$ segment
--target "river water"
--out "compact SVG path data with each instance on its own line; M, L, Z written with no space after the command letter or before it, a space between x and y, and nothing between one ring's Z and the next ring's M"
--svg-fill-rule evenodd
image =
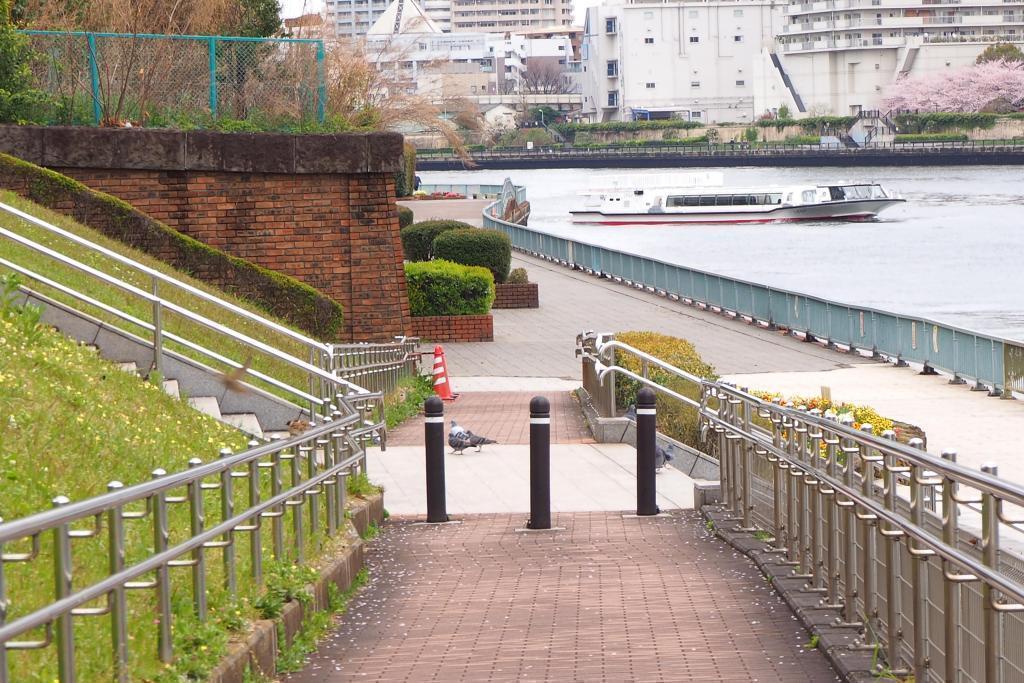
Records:
M843 302L939 320L971 330L1024 341L1024 167L994 167L737 168L713 169L724 173L726 186L748 186L848 182L878 182L901 193L909 201L885 211L877 221L854 223L837 222L742 225L636 226L622 227L571 224L568 212L580 204L579 192L598 185L600 177L615 174L644 175L681 172L677 169L628 169L493 170L420 173L423 183L501 183L506 176L526 188L531 207L530 228L682 265Z

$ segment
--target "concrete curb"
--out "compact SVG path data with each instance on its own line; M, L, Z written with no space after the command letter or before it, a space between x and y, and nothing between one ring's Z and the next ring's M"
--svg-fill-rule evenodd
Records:
M276 677L276 661L280 650L292 643L308 615L328 609L328 587L332 582L342 591L350 588L356 575L364 566L365 544L361 537L371 523L380 524L384 521L383 493L368 499L358 499L349 510L352 527L359 534L343 552L320 570L320 578L309 587L314 598L307 607L296 601L286 604L279 619L257 621L250 632L243 639L231 643L223 660L208 677L208 683L243 683L247 669L271 679ZM284 643L279 642L279 623L284 636Z
M822 593L806 591L806 579L792 577L793 567L783 563L784 557L779 554L766 552L766 541L759 540L751 533L734 530L737 524L720 505L706 505L699 508L703 517L713 523L715 534L735 549L750 558L787 604L812 636L818 636L817 647L823 652L841 680L851 683L865 683L879 680L872 672L873 656L871 650L851 649L858 634L857 628L836 626L840 613L838 609L820 607Z

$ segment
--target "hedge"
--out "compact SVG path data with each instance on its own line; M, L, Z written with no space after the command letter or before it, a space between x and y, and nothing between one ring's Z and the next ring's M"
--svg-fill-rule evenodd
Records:
M450 220L431 220L415 223L402 229L400 234L405 260L416 262L421 261L430 261L433 257L433 244L437 236L446 231L452 230L473 229L471 225L460 221Z
M397 205L400 229L408 227L414 223L414 212L409 208L401 205Z
M402 197L411 196L415 188L416 154L416 147L410 143L405 142L403 146L402 165L402 169L395 173L396 197Z
M773 127L779 130L788 127L798 127L806 131L819 131L826 127L832 130L847 130L858 120L853 116L818 116L801 119L763 119L754 123L759 127Z
M465 266L442 259L426 262L405 263L405 271L411 312L413 316L480 315L488 313L496 295L494 281L489 269L477 266Z
M686 340L668 335L646 331L629 331L616 334L616 340L650 354L675 367L700 377L713 380L718 378L713 367L702 360L692 344ZM690 446L701 449L699 417L696 410L659 393L657 397L658 429L662 433ZM648 378L683 395L699 401L701 392L696 385L655 367L648 366ZM642 386L639 382L624 376L616 377L615 393L617 405L623 409L636 402L636 394ZM615 357L616 364L637 374L641 374L641 361L632 355L616 350Z
M785 137L785 144L798 145L821 145L821 140L820 136L814 135L794 135Z
M511 261L511 241L508 235L498 230L474 229L470 230L455 230L442 233L433 242L433 254L435 258L470 266L481 266L490 270L496 283L504 283L508 278Z
M934 112L930 113L914 113L897 115L894 120L899 130L906 133L933 133L946 131L952 129L989 129L994 127L999 117L997 114L983 113Z
M323 340L335 340L343 327L343 310L342 305L308 285L293 278L230 255L184 234L146 215L120 199L91 189L71 178L5 154L0 154L0 187L9 189L49 209L63 213L111 238L117 239L229 293L248 300L268 313L281 318L314 337Z
M932 142L963 142L969 140L969 136L965 134L930 134L927 133L923 134L899 134L895 136L895 143Z

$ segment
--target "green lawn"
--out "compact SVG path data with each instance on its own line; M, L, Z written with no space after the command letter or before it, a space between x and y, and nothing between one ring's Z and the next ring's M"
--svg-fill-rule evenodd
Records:
M0 256L143 320L152 323L152 306L144 300L105 284L95 278L0 236ZM205 284L140 251L128 247L62 215L48 210L7 191L0 191L0 201L40 218L145 265L269 319L268 315L257 307ZM253 354L250 347L213 333L203 326L165 310L163 324L168 331L197 342L239 363L252 356L252 367L299 389L309 389L306 373L290 365L259 353ZM1 211L0 225L14 232L146 291L151 289L150 277L117 261ZM192 311L304 360L309 361L308 349L300 343L174 287L163 285L160 292L165 298ZM60 301L72 304L92 315L148 339L151 333L89 305L75 302L74 298L27 278L25 284ZM165 346L222 370L226 368L202 354L168 341ZM300 405L301 400L288 392L265 385L266 389ZM285 323L275 320L280 326L291 327ZM250 377L248 381L261 384ZM6 270L0 265L0 274Z

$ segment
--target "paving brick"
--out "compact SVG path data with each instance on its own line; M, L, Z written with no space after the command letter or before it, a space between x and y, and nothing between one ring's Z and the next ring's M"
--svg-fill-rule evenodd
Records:
M557 514L552 522L566 530L549 533L517 533L522 515L471 515L458 525L430 526L392 519L368 554L371 581L301 673L286 678L296 682L365 680L384 681L742 681L822 682L838 679L820 652L803 648L808 637L791 612L747 559L707 533L698 514L689 511L640 520L613 513Z

